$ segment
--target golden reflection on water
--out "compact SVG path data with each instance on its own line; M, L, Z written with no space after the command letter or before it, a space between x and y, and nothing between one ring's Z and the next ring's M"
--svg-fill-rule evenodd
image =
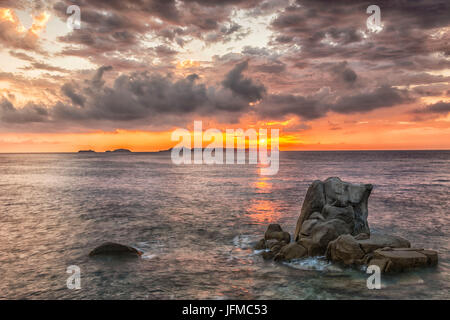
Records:
M275 202L271 200L258 198L254 198L251 202L250 206L247 210L251 219L259 224L272 223L276 222L279 218L281 213L280 212L279 207ZM255 193L259 194L263 194L270 193L273 187L273 183L269 180L272 178L265 176L259 176L257 180L252 185L255 190Z

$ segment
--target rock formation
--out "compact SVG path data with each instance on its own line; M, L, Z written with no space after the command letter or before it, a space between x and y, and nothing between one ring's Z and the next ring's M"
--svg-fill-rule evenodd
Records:
M142 255L143 252L133 247L120 244L116 243L108 242L101 245L93 250L89 253L89 256L107 255L120 256L134 256L138 257Z
M373 188L372 184L353 184L342 181L335 176L324 181L314 181L308 190L301 209L294 236L294 242L290 243L291 238L288 232L283 231L279 224L270 224L263 238L255 245L255 249L264 251L262 255L264 259L273 259L277 261L285 261L302 258L308 256L321 256L325 255L328 260L347 265L378 265L383 272L394 272L401 271L411 268L433 266L437 264L438 258L437 251L411 248L410 242L398 236L375 233L371 234L368 223L368 199Z

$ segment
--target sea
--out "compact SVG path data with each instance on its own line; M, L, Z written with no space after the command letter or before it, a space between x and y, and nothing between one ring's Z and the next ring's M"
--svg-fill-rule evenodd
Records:
M206 165L173 165L169 153L122 153L0 154L0 299L307 299L450 299L450 151L314 151L288 152L280 152L278 174L270 176L261 175L259 165L240 164ZM251 247L262 237L269 223L277 223L292 235L308 186L315 180L335 176L352 183L370 183L374 185L369 201L369 225L372 231L399 235L411 241L413 247L425 248L439 251L439 262L437 267L395 274L381 274L381 289L368 289L367 282L370 275L362 268L354 268L331 264L323 257L306 258L284 263L263 260L260 253ZM144 251L142 258L88 257L89 252L100 244L111 241L129 245ZM69 285L73 279L74 266L79 272L79 289Z

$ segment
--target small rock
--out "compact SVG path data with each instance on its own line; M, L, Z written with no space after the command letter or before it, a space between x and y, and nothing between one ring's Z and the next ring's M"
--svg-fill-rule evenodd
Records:
M275 256L274 260L277 261L289 261L289 260L301 258L307 255L307 249L300 245L296 243L291 243L281 248L280 252Z
M264 239L266 240L270 240L274 239L280 241L284 241L287 243L291 242L290 241L290 235L288 232L284 232L279 224L270 224L268 227L267 231L265 232Z
M266 242L265 239L261 239L253 246L254 250L263 250L267 248L266 246Z
M262 253L262 256L264 260L270 260L274 258L275 254L274 252L270 251L266 251Z

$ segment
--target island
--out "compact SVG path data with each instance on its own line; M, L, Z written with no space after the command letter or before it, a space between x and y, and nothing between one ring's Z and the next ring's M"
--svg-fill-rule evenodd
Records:
M95 153L95 151L93 150L79 150L78 153Z
M106 151L106 153L111 153L109 152L116 153L131 153L133 152L127 149L115 149L117 150L109 151L111 150Z

